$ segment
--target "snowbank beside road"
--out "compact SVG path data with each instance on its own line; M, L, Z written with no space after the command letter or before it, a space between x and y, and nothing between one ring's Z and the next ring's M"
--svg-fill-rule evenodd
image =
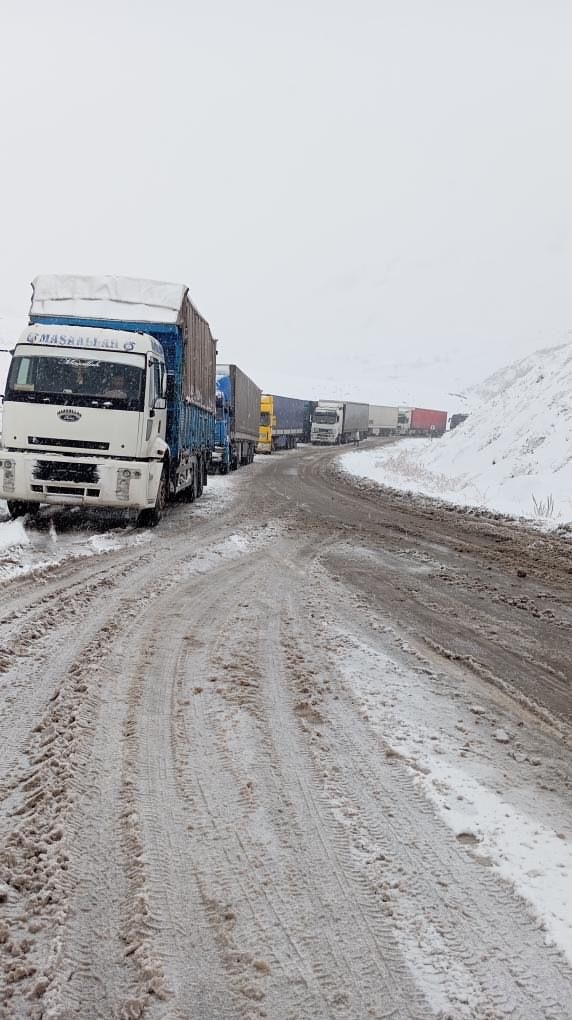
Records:
M543 350L496 373L472 391L472 410L469 418L460 427L437 440L403 440L380 449L355 452L342 457L342 467L353 475L372 479L378 483L439 498L459 505L479 507L520 517L534 518L555 525L572 522L572 344Z

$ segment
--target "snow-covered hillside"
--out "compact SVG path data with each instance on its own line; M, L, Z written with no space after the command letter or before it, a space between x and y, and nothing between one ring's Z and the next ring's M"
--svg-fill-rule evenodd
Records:
M470 393L471 415L460 427L437 440L405 440L382 449L354 452L343 457L344 470L397 488L424 493L459 504L484 507L504 513L560 524L572 521L572 344L542 350L495 373Z

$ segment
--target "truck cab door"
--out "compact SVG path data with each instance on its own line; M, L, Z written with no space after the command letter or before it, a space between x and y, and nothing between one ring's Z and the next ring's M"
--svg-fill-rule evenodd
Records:
M158 436L165 441L166 411L166 401L164 396L165 384L165 377L164 366L158 359L151 356L148 361L148 381L145 417L145 442L151 442Z

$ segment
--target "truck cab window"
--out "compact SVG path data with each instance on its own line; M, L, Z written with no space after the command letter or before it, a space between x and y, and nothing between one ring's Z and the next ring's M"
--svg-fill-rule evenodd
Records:
M144 372L138 363L122 363L66 356L46 356L37 354L13 357L6 388L6 400L49 404L62 403L75 406L93 406L124 410L142 410Z
M160 362L153 359L151 359L149 363L149 407L153 408L157 399L162 396L162 366Z
M14 381L14 387L17 389L22 389L33 388L32 369L32 361L28 358L22 358L17 366L16 377Z

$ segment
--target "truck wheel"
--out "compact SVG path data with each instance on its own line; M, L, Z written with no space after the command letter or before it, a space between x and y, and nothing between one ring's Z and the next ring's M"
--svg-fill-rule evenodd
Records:
M204 482L203 465L202 459L199 458L197 466L196 485L196 494L198 499L202 495Z
M40 509L40 503L32 502L7 500L7 505L8 511L12 520L27 514L36 515Z
M162 470L155 505L153 508L146 508L139 513L136 524L140 527L154 527L158 525L161 519L167 500L167 471L165 465Z

